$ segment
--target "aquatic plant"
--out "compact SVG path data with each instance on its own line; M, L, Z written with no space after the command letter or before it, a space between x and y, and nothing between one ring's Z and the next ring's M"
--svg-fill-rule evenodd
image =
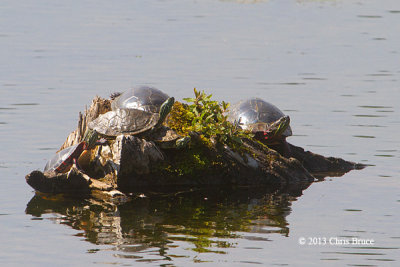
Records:
M204 141L220 144L226 144L232 147L242 144L242 138L251 138L254 136L249 132L241 129L238 124L233 124L227 120L227 115L225 115L230 104L224 101L220 102L211 99L212 95L207 95L204 91L200 92L194 88L194 98L184 98L184 100L191 104L184 104L177 102L171 112L171 118L168 122L169 126L181 134L187 134L192 131L199 133Z
M236 151L240 154L247 152L246 148L243 144L242 140L254 137L250 132L242 130L238 124L234 124L228 121L226 114L230 104L224 101L220 102L212 100L212 95L207 95L204 91L200 92L194 88L194 98L184 98L187 104L176 101L167 119L168 126L183 136L196 134L196 141L191 143L189 149L179 151L178 154L173 151L164 151L169 154L170 161L160 165L160 169L169 174L175 176L189 175L194 177L198 174L205 175L208 171L211 175L215 168L220 168L225 165L224 160L220 154L212 152L215 148L220 148L225 145Z

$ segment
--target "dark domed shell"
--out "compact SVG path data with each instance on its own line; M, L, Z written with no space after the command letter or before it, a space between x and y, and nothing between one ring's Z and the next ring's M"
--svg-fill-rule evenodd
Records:
M142 86L137 88L133 88L123 93L115 99L112 103L112 110L123 109L121 108L130 109L135 109L154 113L158 113L161 105L170 97L160 90L153 87L146 86Z
M150 129L156 125L160 118L159 113L155 113L147 112L142 110L134 109L116 109L118 110L108 112L99 116L99 117L92 121L88 123L89 129L94 130L103 135L110 136L116 136L122 133L129 134L137 134L146 131Z
M230 107L230 111L228 113L228 120L232 122L239 121L240 118L241 126L243 129L247 129L248 126L252 124L261 122L264 123L271 123L276 121L285 115L281 110L274 105L263 100L259 98L254 98L250 99L241 101ZM292 136L292 131L290 126L283 132L283 136Z

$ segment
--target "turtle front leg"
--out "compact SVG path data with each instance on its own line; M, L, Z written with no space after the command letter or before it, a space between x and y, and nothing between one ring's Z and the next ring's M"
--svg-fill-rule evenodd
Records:
M75 165L79 171L83 172L84 174L84 171L80 166L78 162L77 158L73 158L72 162L73 160L73 164L75 164Z
M291 150L286 140L280 140L279 142L269 145L270 148L276 151L282 156L286 158L290 158L291 156Z
M290 158L291 156L291 150L289 145L286 140L283 140L282 143L283 148L283 152L282 155L287 158Z

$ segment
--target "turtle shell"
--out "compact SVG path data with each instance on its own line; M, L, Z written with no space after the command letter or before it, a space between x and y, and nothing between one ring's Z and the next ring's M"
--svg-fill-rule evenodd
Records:
M74 157L76 160L80 155L84 149L85 145L85 142L79 142L81 143L66 148L58 152L53 158L48 161L44 169L45 172L52 171L54 171L58 173L64 173L69 171L72 166Z
M247 100L243 100L237 103L231 107L228 113L228 120L233 123L240 120L241 125L240 126L244 129L253 130L251 131L255 132L263 130L261 126L262 126L264 122L267 126L285 116L285 114L278 108L274 105L259 98L252 98ZM292 135L292 131L290 125L282 134L282 136L286 137Z
M142 86L137 88L133 88L123 93L116 98L114 100L111 105L113 110L122 109L135 109L154 113L158 113L160 109L160 106L170 97L164 93L160 90L153 87L146 86Z
M120 134L138 134L149 130L155 126L159 120L160 116L159 113L154 113L136 109L117 109L106 113L101 115L94 120L88 123L89 129L94 130L103 135L107 136L114 137Z

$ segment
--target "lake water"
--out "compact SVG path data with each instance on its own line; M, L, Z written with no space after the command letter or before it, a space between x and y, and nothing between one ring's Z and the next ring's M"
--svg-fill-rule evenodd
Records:
M19 1L3 0L0 4L0 179L0 266L86 266L91 265L144 266L324 266L398 266L400 259L400 163L400 2L396 0L320 1L302 0L240 1L196 0L146 1ZM291 117L294 134L288 141L313 152L371 165L365 169L313 184L300 196L272 195L266 190L231 190L181 191L175 194L148 195L120 205L100 203L93 200L40 199L25 182L25 175L35 169L41 169L76 126L78 115L96 94L106 97L111 93L142 84L153 85L180 99L191 96L194 87L213 94L216 99L233 102L252 96L261 97L275 104ZM359 241L373 240L373 244L353 244L353 238Z

